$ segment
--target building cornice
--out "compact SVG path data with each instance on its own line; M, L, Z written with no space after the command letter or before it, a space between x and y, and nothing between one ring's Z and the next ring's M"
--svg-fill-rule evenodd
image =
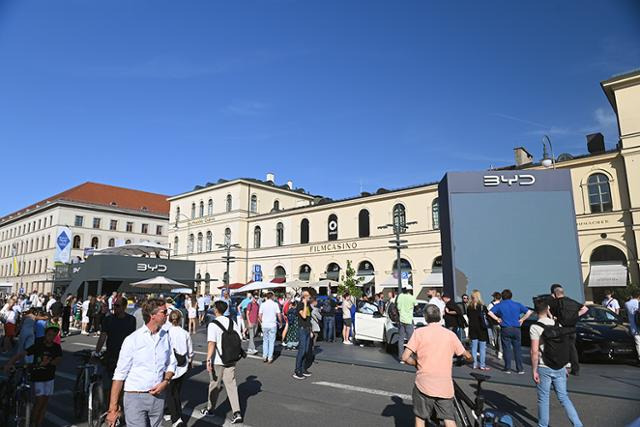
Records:
M207 186L187 192L172 196L166 199L170 202L214 190L223 189L223 188L238 184L244 184L252 186L256 186L266 190L299 197L304 199L313 200L314 196L288 189L255 181L240 178Z

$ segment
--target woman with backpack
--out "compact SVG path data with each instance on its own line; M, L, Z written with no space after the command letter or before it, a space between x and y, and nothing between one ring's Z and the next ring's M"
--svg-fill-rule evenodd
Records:
M467 309L469 337L471 340L473 363L473 369L479 369L483 371L487 371L491 368L486 367L485 361L486 359L486 346L488 339L488 330L490 326L487 313L487 309L484 304L479 290L473 290ZM479 351L479 362L478 359L478 349Z

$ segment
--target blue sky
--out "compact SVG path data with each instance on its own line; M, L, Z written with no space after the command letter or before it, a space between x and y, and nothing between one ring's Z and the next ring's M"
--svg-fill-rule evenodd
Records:
M289 180L313 193L339 198L382 187L394 188L439 180L447 170L474 170L513 163L513 147L523 145L540 158L542 134L550 135L556 152L586 153L585 133L603 131L609 149L618 141L614 115L599 85L602 80L640 67L640 6L634 1L529 2L359 1L189 1L71 0L63 1L0 0L0 145L2 149L2 214L7 213L87 180L173 195L208 181L243 176L261 178L273 171L280 185Z

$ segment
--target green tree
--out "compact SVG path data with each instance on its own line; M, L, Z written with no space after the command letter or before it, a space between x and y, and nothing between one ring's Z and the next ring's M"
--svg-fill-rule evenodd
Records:
M362 279L356 277L356 270L352 267L351 260L347 260L347 266L345 272L341 279L342 283L339 284L338 289L338 293L342 295L347 292L351 295L356 298L360 298L362 295L362 288L357 286Z

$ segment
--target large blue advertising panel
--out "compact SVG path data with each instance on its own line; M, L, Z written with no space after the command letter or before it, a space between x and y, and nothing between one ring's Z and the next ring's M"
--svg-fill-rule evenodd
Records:
M549 293L550 284L561 283L570 297L580 301L584 300L570 172L565 170L545 171L500 171L447 173L439 185L439 197L441 221L443 273L445 292L457 296L479 289L486 300L494 292L508 288L512 290L515 299L530 306L533 296Z

